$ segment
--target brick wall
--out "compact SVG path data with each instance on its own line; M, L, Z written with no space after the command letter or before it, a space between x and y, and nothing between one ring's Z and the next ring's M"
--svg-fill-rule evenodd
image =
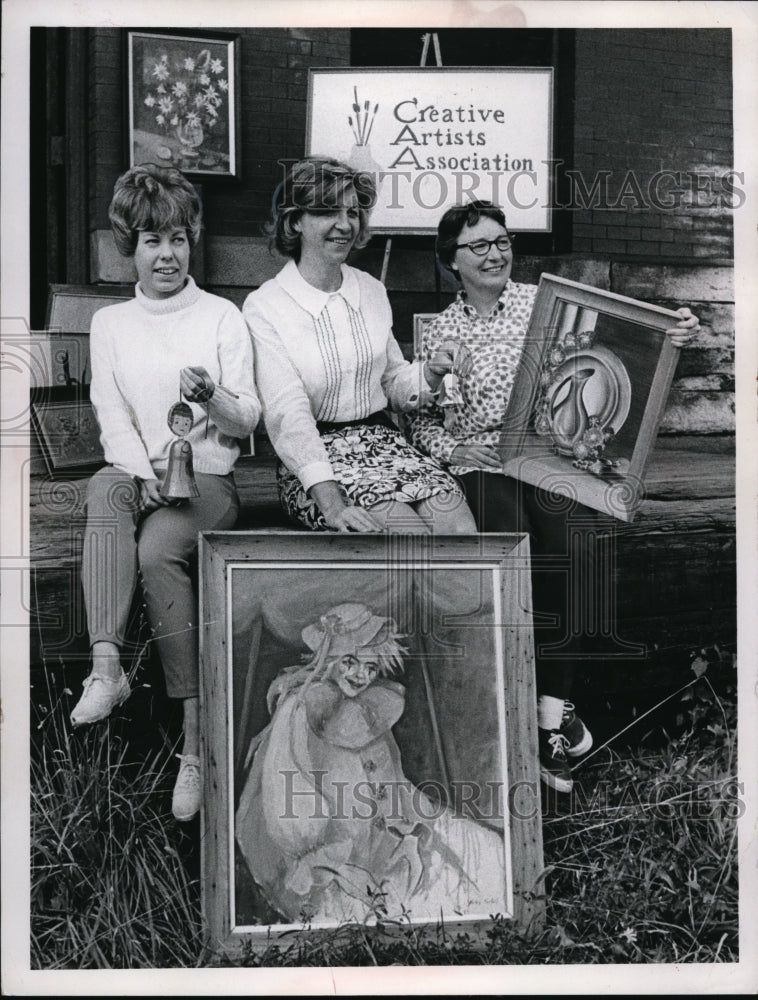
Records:
M579 209L571 212L573 251L613 256L632 255L638 258L730 259L732 255L732 217L728 206L736 201L723 184L732 169L731 72L731 33L727 30L590 30L575 32L575 107L573 137L573 181L567 197ZM267 216L271 194L279 178L277 159L301 156L304 145L308 67L351 64L349 29L241 29L241 180L203 178L203 190L209 235L254 236ZM126 166L123 32L113 29L90 30L91 93L90 98L90 229L107 230L107 207L114 180Z
M571 211L572 235L571 253L531 260L521 253L513 271L517 280L536 281L543 270L665 305L689 304L702 320L703 329L698 341L684 352L663 426L669 433L725 433L733 429L733 293L729 263L732 256L732 218L721 179L732 169L731 116L731 32L713 30L590 30L575 31L575 104L572 165L576 184L589 193L598 178L594 207ZM247 291L274 274L282 263L270 255L260 233L278 177L277 159L301 156L304 148L308 66L350 65L350 31L329 29L251 29L241 31L242 179L203 179L206 214L205 285L241 304ZM123 36L118 30L90 30L92 89L90 96L90 228L108 242L107 208L114 180L125 167ZM395 237L387 283L399 339L409 354L413 313L439 311L451 298L445 281L437 288L431 238ZM355 263L379 275L384 240L378 236ZM93 280L131 280L125 273L108 276L93 265Z
M89 221L90 229L108 229L107 209L115 180L128 165L125 139L124 112L125 106L122 32L116 29L96 29L89 33L89 59L91 84L89 98L89 167L90 189Z
M241 41L240 79L242 179L238 180L204 177L202 183L208 235L256 235L269 210L271 194L279 179L277 159L303 156L304 149L308 67L349 65L350 50L348 29L292 29L246 29L238 31ZM123 34L120 30L96 29L90 30L89 50L92 72L90 99L90 229L108 229L107 209L115 180L128 164L124 122L126 103L123 85L126 77Z
M595 178L601 177L593 207L573 213L573 251L652 258L732 258L732 217L725 203L733 201L723 183L723 176L732 169L732 123L731 32L727 30L592 30L576 32L576 110L574 124L574 167L583 180L583 189L590 192ZM601 171L609 172L605 199Z
M272 193L281 176L277 160L304 155L308 67L349 65L349 31L333 29L292 29L241 31L243 52L241 90L242 110L242 148L243 180L238 186L204 183L204 199L209 221L208 233L219 232L229 236L254 234L260 231L260 223L268 217Z

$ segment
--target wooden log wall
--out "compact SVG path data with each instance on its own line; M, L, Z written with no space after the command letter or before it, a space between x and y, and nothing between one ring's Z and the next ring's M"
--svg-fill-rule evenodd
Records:
M735 532L733 443L729 438L692 439L683 447L681 441L659 439L648 475L647 497L634 523L611 522L615 560L613 575L618 605L618 633L625 643L645 647L617 656L635 668L648 663L656 647L677 648L681 657L688 649L717 642L735 642ZM87 645L79 577L87 478L56 481L46 476L33 476L30 495L31 551L33 564L31 654L33 663L79 662L86 653ZM276 498L274 458L242 458L236 472L243 508L239 529L264 528L279 531L287 529Z
M734 313L731 266L666 264L660 266L568 256L518 259L513 279L535 283L543 271L670 307L688 304L701 319L699 339L683 350L648 478L646 500L634 524L616 526L619 628L624 639L650 649L704 645L735 640L734 383ZM30 496L31 554L33 567L31 651L33 661L80 659L87 649L78 573L84 519L83 502L86 476L49 477L40 456L33 457ZM443 278L434 290L434 264L429 252L402 246L393 250L387 284L396 320L396 333L407 356L411 356L413 312L435 312L451 301L455 289ZM276 273L283 261L270 254L265 239L209 239L206 258L206 286L240 304L251 288ZM284 527L277 503L271 450L266 455L240 461L238 472L244 509L241 527L262 527L280 530ZM365 249L356 263L378 276L384 249L378 245Z

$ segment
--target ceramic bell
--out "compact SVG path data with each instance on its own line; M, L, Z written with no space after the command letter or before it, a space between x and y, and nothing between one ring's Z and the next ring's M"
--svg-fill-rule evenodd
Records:
M171 408L168 415L168 426L178 439L170 445L168 466L166 476L161 487L161 494L169 500L178 500L196 497L200 495L193 473L193 458L191 444L184 439L192 428L193 416L190 406L183 402L177 402Z
M459 378L454 372L449 372L443 378L440 387L438 401L438 405L442 408L462 405L465 401L461 391Z

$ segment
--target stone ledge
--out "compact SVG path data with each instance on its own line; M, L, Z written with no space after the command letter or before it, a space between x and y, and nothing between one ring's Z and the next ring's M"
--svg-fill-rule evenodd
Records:
M665 606L672 640L683 641L671 616L685 611L694 617L685 641L700 644L714 640L711 621L716 607L718 621L732 620L734 611L735 519L734 486L734 438L696 438L691 436L657 441L646 481L646 497L633 523L614 522L617 557L615 575L624 598L618 612L624 615L624 633L651 641L647 620ZM84 516L83 503L87 477L56 479L32 477L30 495L31 613L30 646L31 663L62 663L87 659L87 647L79 575ZM241 458L235 473L242 504L238 529L255 528L282 534L290 531L277 500L274 456L261 456Z
M614 262L611 266L611 290L620 294L647 301L664 299L677 302L734 302L733 266L729 265L715 265L711 263L674 265L670 264L655 265Z
M715 303L711 308L720 320L714 326L719 332L728 329L732 315L721 316L717 303L734 303L733 267L728 263L684 261L655 264L614 261L599 255L566 254L553 256L516 256L513 275L515 281L537 283L542 273L553 274L630 297L673 305L684 302ZM230 236L205 234L203 244L193 252L193 272L198 282L212 288L252 290L276 275L287 260L270 248L268 236ZM388 291L452 292L457 286L445 273L437 274L432 242L423 249L402 244L406 237L396 237L391 250L387 278ZM132 262L118 255L109 229L91 232L91 278L93 282L133 282L136 278ZM377 277L381 274L384 252L384 236L375 236L367 247L353 255L352 262Z
M673 387L670 393L659 429L663 433L692 434L709 435L735 432L735 393L727 390L713 391L688 391L681 388Z

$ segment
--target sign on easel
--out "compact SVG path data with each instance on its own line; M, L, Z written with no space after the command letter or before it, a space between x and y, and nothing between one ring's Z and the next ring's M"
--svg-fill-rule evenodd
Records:
M553 70L549 68L421 68L413 69L312 69L309 74L306 155L331 155L375 175L379 197L372 215L372 230L387 233L434 233L442 213L451 205L476 199L487 199L503 206L511 232L551 232L551 207Z

